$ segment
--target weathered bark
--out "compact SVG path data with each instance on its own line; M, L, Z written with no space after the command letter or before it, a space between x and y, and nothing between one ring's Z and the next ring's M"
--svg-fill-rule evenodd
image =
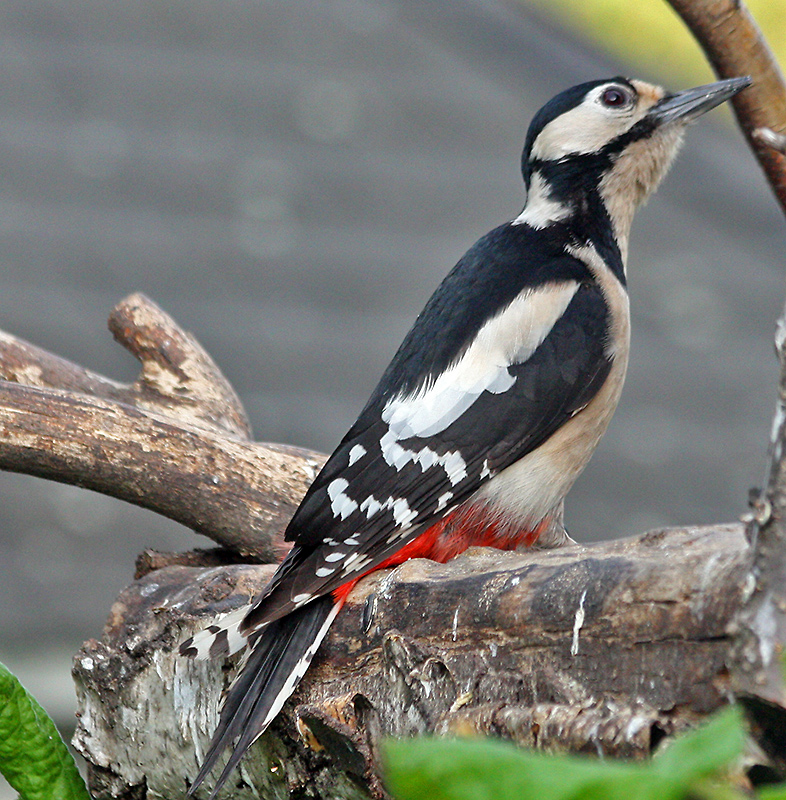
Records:
M742 524L656 532L629 540L519 554L476 548L444 566L420 559L369 577L356 588L298 691L272 729L259 740L223 796L345 798L380 795L378 756L381 737L431 733L492 733L531 747L634 757L647 756L663 736L682 729L728 701L727 661L732 641L727 629L742 601L751 555ZM134 797L144 784L150 797L181 798L216 725L220 695L236 672L237 664L197 663L176 656L177 642L206 623L205 610L227 612L246 601L268 581L273 567L238 565L200 569L172 565L143 576L119 596L102 640L88 642L74 662L81 714L75 742L93 766L91 786L97 797Z

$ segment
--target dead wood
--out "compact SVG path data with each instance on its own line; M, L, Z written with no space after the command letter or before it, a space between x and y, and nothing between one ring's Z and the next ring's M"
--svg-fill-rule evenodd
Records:
M427 733L494 734L534 748L643 758L665 736L682 729L728 701L730 688L727 664L732 641L727 629L744 599L750 552L742 524L655 532L629 540L518 554L476 548L445 566L419 559L369 577L356 588L298 691L272 729L259 740L222 797L268 797L356 798L380 795L379 746L382 737ZM144 785L153 796L181 798L215 727L220 696L236 672L237 664L197 663L176 656L177 642L212 619L243 604L270 579L272 566L235 565L216 568L167 567L143 576L120 595L101 641L88 641L74 662L81 714L75 742L94 767L92 787L97 797L131 797Z
M117 340L140 360L143 370L133 385L121 385L2 332L0 340L0 468L82 486L149 508L258 561L277 561L287 549L282 537L285 525L325 458L320 454L285 445L262 444L251 441L247 416L234 391L202 347L151 301L137 293L123 301L113 310L109 325Z

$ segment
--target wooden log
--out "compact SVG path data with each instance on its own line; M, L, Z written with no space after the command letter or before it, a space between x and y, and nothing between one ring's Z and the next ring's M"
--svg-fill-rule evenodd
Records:
M734 641L728 629L749 588L750 549L741 524L661 531L622 541L513 554L477 548L444 565L419 559L369 577L355 589L308 674L274 726L258 741L221 796L238 798L303 796L333 798L383 797L378 763L381 738L426 733L491 733L535 748L646 757L663 737L688 726L726 702L730 692L728 658ZM91 788L97 797L135 797L142 784L155 796L179 799L194 776L216 723L221 695L237 671L237 658L227 664L192 662L175 654L177 643L213 619L204 615L228 612L246 602L271 577L271 566L233 565L207 568L168 566L144 575L119 596L101 641L89 641L74 661L81 716L74 742L92 766Z

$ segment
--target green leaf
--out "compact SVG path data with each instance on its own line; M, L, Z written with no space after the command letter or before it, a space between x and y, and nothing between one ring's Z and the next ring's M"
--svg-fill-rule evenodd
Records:
M503 742L491 740L454 740L427 738L388 742L385 747L385 781L397 800L680 800L687 797L740 797L736 792L722 791L706 779L728 764L742 751L743 735L740 712L726 711L714 718L707 724L676 740L661 756L648 763L609 761L571 756L547 755L525 751Z
M775 786L771 786L759 789L757 795L760 800L786 800L786 784L780 784Z
M663 775L667 775L687 784L718 771L731 763L742 751L745 739L741 708L733 706L711 717L709 721L698 728L673 740L653 761L654 768Z
M385 746L386 780L393 794L399 800L530 800L665 800L680 797L669 780L653 778L652 770L646 766L564 756L549 756L527 752L502 742L486 740L446 740L425 738L405 741L391 741Z
M52 721L41 707L4 665L0 664L0 771L11 786L19 793L21 800L91 800L71 755Z

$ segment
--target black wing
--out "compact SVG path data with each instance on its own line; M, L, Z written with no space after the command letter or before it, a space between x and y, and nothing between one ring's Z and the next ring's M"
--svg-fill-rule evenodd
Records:
M593 398L608 374L612 362L605 349L609 334L609 311L602 293L580 261L561 255L555 280L545 286L574 286L575 293L540 345L526 359L508 366L510 385L503 392L496 387L476 395L451 424L427 436L393 438L384 412L391 399L406 393L417 395L418 386L411 376L418 373L424 386L463 354L492 311L462 307L467 297L484 298L492 309L503 307L506 298L488 297L501 283L513 301L522 291L531 293L532 302L541 302L531 270L521 270L522 249L514 262L508 249L498 246L496 260L490 263L488 250L482 264L471 264L472 250L448 277L419 318L362 413L311 486L288 527L287 536L296 543L263 597L259 598L242 627L247 630L333 589L379 564L475 492L487 478L533 450ZM449 284L459 281L489 282L489 293L461 291ZM513 280L499 268L510 260L524 273Z

